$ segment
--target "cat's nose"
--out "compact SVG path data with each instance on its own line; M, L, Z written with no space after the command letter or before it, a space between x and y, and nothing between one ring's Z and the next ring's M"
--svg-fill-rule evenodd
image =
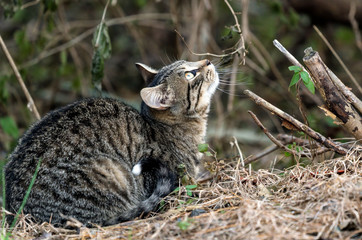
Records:
M205 67L210 65L212 63L207 59L205 59L198 62L201 64L201 67Z

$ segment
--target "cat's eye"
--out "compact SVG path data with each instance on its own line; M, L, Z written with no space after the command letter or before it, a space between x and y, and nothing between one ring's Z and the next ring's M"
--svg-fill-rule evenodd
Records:
M191 70L193 71L187 71L185 74L185 78L188 80L190 80L196 76L197 71L195 70Z

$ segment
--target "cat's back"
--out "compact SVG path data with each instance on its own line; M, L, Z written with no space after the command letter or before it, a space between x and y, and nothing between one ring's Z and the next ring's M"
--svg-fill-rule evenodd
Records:
M82 212L81 216L94 222L102 222L105 216L110 217L115 212L123 211L125 198L130 202L138 201L137 197L143 197L143 189L136 187L141 185L131 175L132 166L145 152L148 140L147 135L148 128L142 116L133 108L115 99L103 98L92 98L79 101L49 113L43 119L36 123L24 134L14 152L10 155L8 163L5 168L7 200L7 208L12 211L16 211L19 207L36 168L37 162L42 161L36 180L24 211L29 212L35 217L44 221L51 218L56 222L60 219L58 212L66 215L76 210ZM92 210L100 204L114 207L103 212L96 212ZM129 190L140 193L133 196Z
M73 154L78 154L82 152L85 154L90 154L95 151L102 151L106 153L113 150L110 145L106 146L105 143L113 144L113 146L126 143L132 137L136 138L142 136L142 126L145 126L143 119L137 110L117 100L108 98L87 98L79 101L49 113L41 120L33 125L24 135L20 140L17 147L8 160L16 161L17 158L23 163L30 159L37 160L41 157L43 158ZM141 136L136 136L138 132ZM131 129L136 131L131 132Z

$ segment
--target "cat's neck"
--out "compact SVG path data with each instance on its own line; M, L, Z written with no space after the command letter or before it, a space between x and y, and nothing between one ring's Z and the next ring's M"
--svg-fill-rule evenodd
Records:
M166 111L154 111L147 109L147 111L142 111L142 115L144 115L148 122L155 127L162 129L162 131L166 131L168 134L172 134L176 139L181 138L185 140L187 139L192 145L196 146L201 143L204 143L206 134L207 125L207 121L208 111L206 111L201 115L193 115L191 116L185 115L181 117L176 117Z

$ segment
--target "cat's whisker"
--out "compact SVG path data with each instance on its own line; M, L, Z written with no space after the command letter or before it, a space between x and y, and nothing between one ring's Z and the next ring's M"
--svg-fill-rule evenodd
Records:
M241 94L237 94L233 93L230 92L225 90L218 87L217 90L222 91L220 92L224 93L228 95L240 97L244 97L246 95Z
M219 83L220 85L233 86L244 86L248 84L242 83L237 83L223 82L220 81Z

